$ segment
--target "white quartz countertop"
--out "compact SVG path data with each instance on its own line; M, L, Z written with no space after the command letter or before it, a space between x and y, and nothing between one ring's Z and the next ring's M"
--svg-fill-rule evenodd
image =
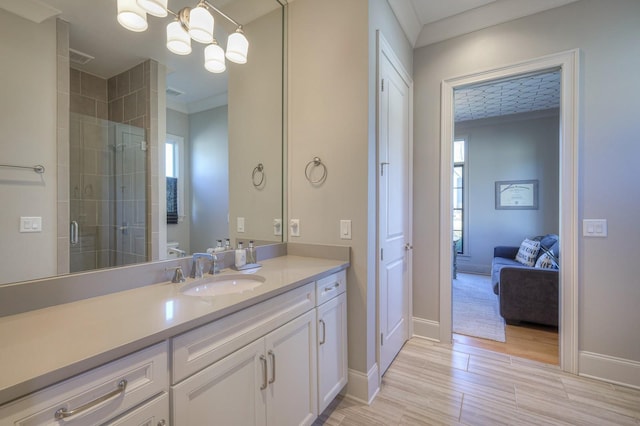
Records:
M267 280L253 291L209 297L184 296L179 290L195 280L189 279L182 284L161 283L0 318L0 404L37 390L72 376L252 305L347 267L349 263L344 261L288 255L261 261L263 267L255 272ZM233 270L223 270L222 274L239 274Z

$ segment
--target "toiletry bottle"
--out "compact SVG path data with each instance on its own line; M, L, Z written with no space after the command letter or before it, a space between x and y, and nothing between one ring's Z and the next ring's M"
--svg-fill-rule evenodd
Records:
M254 241L250 239L249 244L249 246L247 250L247 258L246 260L247 264L255 264L257 263L256 252L254 245Z
M231 250L231 247L229 238L228 237L225 241L225 245L224 250L226 251Z
M217 240L217 245L216 243L215 251L216 253L221 252L225 250L223 246L222 245L222 240Z
M235 252L235 265L236 269L239 269L246 265L246 252L244 248L243 247L243 243L239 242L237 248Z

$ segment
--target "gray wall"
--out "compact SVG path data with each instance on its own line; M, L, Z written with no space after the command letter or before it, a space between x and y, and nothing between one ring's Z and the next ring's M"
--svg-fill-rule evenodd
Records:
M190 241L190 248L192 252L204 252L207 248L214 247L217 239L224 239L228 237L228 231L221 235L220 230L228 230L229 193L228 132L228 119L227 106L223 106L189 115L190 152L191 214Z
M455 123L455 137L465 136L468 144L467 173L467 202L465 213L468 218L468 226L465 238L465 254L457 257L458 272L490 273L493 246L502 245L519 246L523 238L559 232L558 192L559 178L559 118L557 109L543 112L521 114ZM495 210L495 181L524 180L535 179L539 181L538 210Z
M57 190L68 192L68 184L58 189L56 147L57 107L56 84L56 22L53 18L38 25L2 10L0 10L0 87L0 127L2 131L0 142L0 163L23 166L43 165L46 170L41 176L29 170L0 168L0 233L3 247L0 258L0 268L3 272L0 283L5 283L55 275L57 271ZM42 233L19 233L20 216L34 216L42 218ZM32 260L25 264L27 252ZM64 246L68 259L68 244ZM68 133L68 124L63 132ZM68 94L66 103L68 108Z
M289 4L288 119L289 217L300 219L300 237L290 237L288 241L295 242L347 245L351 247L351 266L348 272L348 307L349 369L366 374L375 364L376 321L375 252L375 170L376 30L381 29L410 72L412 49L385 0L318 1L312 0L298 0ZM304 178L304 167L315 156L320 157L327 166L328 176L323 186L313 186ZM352 219L352 240L340 240L339 219Z
M580 173L578 185L580 218L606 218L608 222L608 238L578 238L579 350L640 362L640 341L638 337L640 287L635 266L640 229L637 219L640 208L640 190L632 161L640 155L639 133L640 87L637 80L637 71L640 67L640 2L632 0L601 1L583 0L569 5L489 28L416 50L414 55L415 111L414 155L416 191L414 197L415 237L414 256L422 261L414 263L414 277L425 277L414 281L414 315L425 320L439 321L438 245L429 242L437 241L439 234L438 212L439 188L440 87L442 80L574 48L581 49L580 117L578 166ZM576 224L580 235L581 224Z
M166 132L169 134L182 137L184 141L184 150L185 157L181 163L185 168L184 197L184 217L183 221L176 224L167 224L167 241L177 241L181 249L185 250L191 254L190 245L191 204L190 200L191 194L191 185L189 181L190 172L189 161L190 144L189 137L189 116L183 112L167 109L167 128Z

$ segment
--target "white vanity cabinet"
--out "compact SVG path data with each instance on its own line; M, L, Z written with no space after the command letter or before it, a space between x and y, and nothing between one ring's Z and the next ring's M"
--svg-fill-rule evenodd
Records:
M173 339L173 364L174 374L171 392L173 404L172 424L181 426L210 424L241 425L270 425L279 426L312 424L318 414L317 406L316 321L314 283L310 283L181 335Z
M317 309L317 347L318 369L318 412L322 413L347 383L348 376L347 355L347 322L346 289L346 272L342 271L317 281L316 286L316 291L318 303Z
M29 426L42 425L81 425L110 424L122 426L136 426L146 424L154 426L161 425L163 421L168 424L169 403L166 392L169 384L167 349L167 342L162 342L119 359L4 405L0 407L0 424Z
M312 424L317 415L316 400L315 325L315 312L311 310L199 372L172 388L174 425L194 426L208 424L235 425L268 425L279 426Z

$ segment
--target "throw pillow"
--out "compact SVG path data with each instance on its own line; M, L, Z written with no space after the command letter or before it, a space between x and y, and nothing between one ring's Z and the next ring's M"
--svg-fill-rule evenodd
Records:
M545 251L538 259L535 264L536 269L537 268L554 269L559 269L558 265L556 261L550 253L546 252Z
M517 254L515 258L516 261L526 266L533 267L536 261L537 255L540 249L540 241L536 241L528 239L526 239L522 242Z

